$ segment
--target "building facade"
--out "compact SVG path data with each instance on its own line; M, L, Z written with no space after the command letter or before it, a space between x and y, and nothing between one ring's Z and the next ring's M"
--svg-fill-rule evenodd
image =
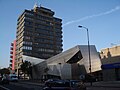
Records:
M10 68L13 72L15 69L15 64L16 52L16 40L15 40L11 43L10 52Z
M120 80L120 46L114 46L114 47L102 49L100 53L102 65L101 67L102 67L103 76L103 80L106 81L113 81Z
M63 43L62 45L62 20L59 18L54 17L54 15L55 13L51 10L40 6L39 8L36 4L32 10L26 10L19 16L17 24L16 41L16 55L17 67L19 68L21 64L22 60L22 55L25 55L34 57L38 58L45 59L49 58L57 54L62 52L63 48L62 50Z

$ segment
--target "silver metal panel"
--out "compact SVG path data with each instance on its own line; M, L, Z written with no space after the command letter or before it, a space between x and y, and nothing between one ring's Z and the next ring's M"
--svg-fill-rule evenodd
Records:
M50 65L48 65L49 69L48 74L53 75L60 76L62 80L63 79L71 79L71 65L69 64L64 63L64 64Z
M101 70L101 62L97 51L94 45L90 45L90 50L91 64L91 71L93 72ZM89 56L88 50L88 46L86 45L79 45L79 47L83 57L84 58L80 61L79 62L80 65L84 65L87 73L89 73L89 63L88 54Z

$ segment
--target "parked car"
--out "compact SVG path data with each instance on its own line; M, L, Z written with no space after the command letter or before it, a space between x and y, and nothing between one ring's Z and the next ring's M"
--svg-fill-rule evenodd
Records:
M43 90L86 90L86 86L82 83L80 82L82 81L74 80L54 80L52 81L47 81L45 84L45 86Z
M17 82L18 80L18 76L15 74L10 74L9 77L9 81L14 82L14 81Z

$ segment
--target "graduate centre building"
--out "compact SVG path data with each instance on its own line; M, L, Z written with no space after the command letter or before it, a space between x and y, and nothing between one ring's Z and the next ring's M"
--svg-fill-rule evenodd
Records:
M78 45L65 51L50 58L46 59L41 59L33 57L23 55L23 59L24 61L26 60L31 62L33 66L32 71L33 80L34 79L46 79L53 78L70 79L80 79L80 76L83 75L90 74L89 65L90 67L89 59L88 46L86 45ZM98 53L96 49L95 45L90 45L90 51L91 65L91 69L92 75L93 75L99 80L103 79L102 78L101 71L101 61Z

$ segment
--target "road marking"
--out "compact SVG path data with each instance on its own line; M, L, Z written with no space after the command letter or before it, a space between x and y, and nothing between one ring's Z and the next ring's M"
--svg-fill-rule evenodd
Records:
M6 90L11 90L8 88L4 87L0 85L0 88L2 88Z

